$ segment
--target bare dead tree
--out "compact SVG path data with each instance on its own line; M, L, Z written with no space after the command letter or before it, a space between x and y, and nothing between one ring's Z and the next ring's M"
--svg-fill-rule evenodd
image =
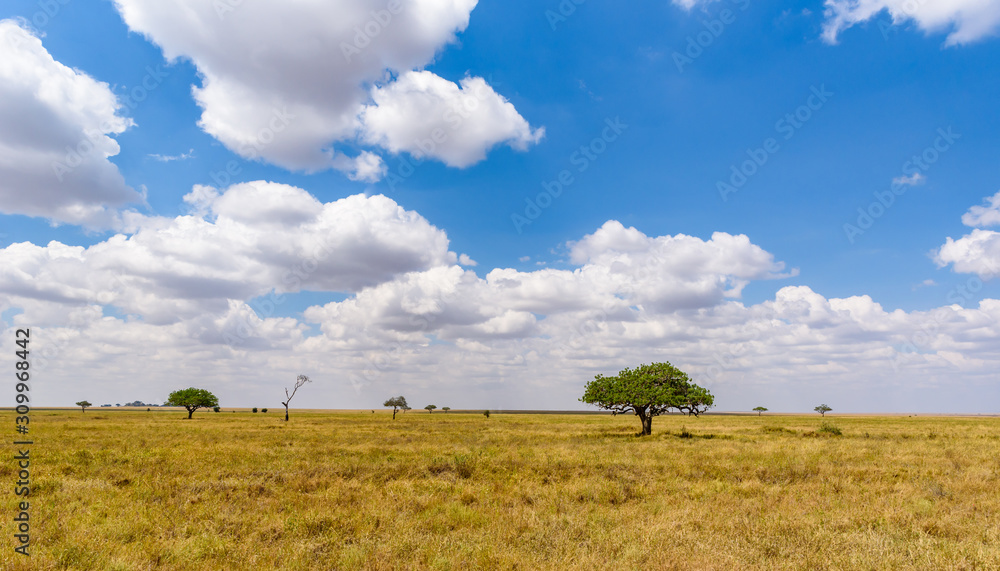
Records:
M298 389L306 383L312 381L307 375L298 375L293 389L290 395L287 388L285 388L286 397L286 401L282 402L285 408L285 421L287 422L289 418L288 410L290 401Z

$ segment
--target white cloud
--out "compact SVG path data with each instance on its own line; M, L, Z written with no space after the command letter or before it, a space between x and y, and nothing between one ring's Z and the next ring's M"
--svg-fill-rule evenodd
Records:
M967 44L995 34L1000 24L1000 2L993 0L955 0L943 1L921 0L825 0L825 10L824 39L831 43L836 43L838 34L854 25L871 19L883 11L887 11L896 25L912 20L922 30L928 33L948 32L946 45Z
M507 100L498 94L481 77L465 77L460 86L427 71L407 72L384 87L375 87L372 91L373 105L366 107L361 116L367 141L397 153L405 151L417 157L430 156L450 166L463 168L481 161L491 147L503 143L521 151L544 136L544 129L532 129Z
M327 334L341 340L354 339L357 330L379 331L390 339L419 339L422 332L430 332L449 340L542 336L545 327L539 327L537 316L572 315L574 320L587 319L602 311L629 322L645 312L654 314L710 307L729 297L737 297L747 280L780 278L783 265L743 236L715 233L710 241L687 236L648 237L632 227L627 229L611 220L593 234L572 245L571 258L579 267L573 270L542 269L527 273L507 268L492 269L484 278L455 266L411 273L360 292L353 298L308 311L305 318L322 325Z
M160 162L170 162L180 160L186 160L194 157L194 150L190 149L187 153L183 153L176 155L164 155L155 153L147 155L150 157Z
M974 229L972 232L958 239L947 238L945 243L931 255L940 268L951 264L954 272L961 273L971 273L976 274L983 280L991 279L1000 275L1000 232L978 229Z
M968 394L995 395L995 372L1000 359L1000 300L948 297L949 305L923 312L888 311L867 295L828 299L805 285L787 285L765 301L747 306L739 299L741 282L790 276L774 257L744 237L715 232L709 240L685 235L650 236L612 220L568 246L571 268L524 271L495 267L482 277L458 265L443 232L384 197L355 196L326 205L294 187L257 182L222 190L196 186L185 201L205 217L149 218L134 214L127 220L136 230L91 246L14 244L0 251L0 312L11 325L31 325L46 383L39 388L38 402L57 404L83 399L163 399L180 378L197 377L229 405L252 405L272 397L275 381L306 372L318 381L310 393L315 407L370 407L393 393L461 407L574 407L584 382L594 375L653 360L670 360L718 395L720 408L747 408L763 403L776 410L810 410L818 397L841 410L969 410ZM345 300L307 308L301 318L269 316L256 297L274 288L279 293L303 290L354 292ZM108 315L108 304L122 310Z
M352 156L338 148L372 140L409 149L410 141L401 142L427 123L420 106L411 104L416 95L410 72L431 63L436 53L465 29L477 0L418 0L400 4L374 0L343 0L325 3L206 2L199 0L161 2L154 0L114 0L127 25L159 45L168 59L190 57L202 75L202 85L192 91L203 112L199 125L233 151L246 158L260 159L294 170L316 171L335 167L355 180L376 181L386 170L379 156L369 151ZM454 141L433 157L469 164L470 157L482 157L491 146L505 141L522 149L526 143L520 131L529 128L513 108L487 86L490 95L483 108L453 132ZM370 86L385 79L387 70L405 83L399 88L392 80L368 93ZM372 96L393 109L379 114L366 104ZM358 115L380 119L372 131ZM454 85L425 71L419 76L434 78L430 83ZM442 97L439 89L427 91L430 97ZM472 146L463 153L456 146L461 143Z
M260 181L235 185L221 193L209 187L197 187L184 199L198 215L166 219L131 214L126 221L130 235L120 234L86 248L51 242L45 246L17 242L0 251L0 291L24 301L25 316L42 325L60 317L42 309L54 305L111 305L151 323L173 323L225 310L232 300L248 300L273 290L279 293L308 290L351 292L389 280L398 274L454 263L457 256L449 251L447 236L414 212L406 211L386 196L353 196L324 205L300 188Z
M699 3L706 4L713 2L715 0L672 0L673 4L680 6L686 10L690 10Z
M131 119L120 116L121 105L107 85L55 61L42 44L41 40L12 20L1 20L0 25L0 212L42 217L55 221L104 228L116 226L118 217L117 209L127 204L143 202L143 197L126 184L118 168L107 159L119 153L119 145L111 136L120 134L133 124Z
M939 267L944 267L950 264L954 272L977 274L981 279L986 280L1000 276L1000 232L976 228L970 233L958 239L947 238L946 243L932 253L932 257ZM964 225L974 227L992 226L1000 223L1000 191L993 196L984 198L984 206L977 205L970 208L961 218Z
M975 227L982 227L1000 225L1000 190L995 195L984 199L985 205L980 205L972 206L967 213L963 214L962 221L966 226Z
M904 175L893 178L893 183L901 185L916 186L924 183L926 178L921 172L917 172L909 176Z

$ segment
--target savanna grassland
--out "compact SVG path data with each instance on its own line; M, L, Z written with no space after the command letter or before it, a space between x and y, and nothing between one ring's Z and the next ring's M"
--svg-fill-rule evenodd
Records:
M31 560L13 552L14 463L9 457L0 467L5 497L2 569L445 569L619 568L690 569L1000 569L1000 418L758 416L657 417L650 437L635 437L640 425L634 417L586 415L491 415L410 411L393 422L387 412L295 412L287 425L275 409L266 414L197 412L192 421L178 411L33 411ZM3 412L0 421L13 428L13 412Z

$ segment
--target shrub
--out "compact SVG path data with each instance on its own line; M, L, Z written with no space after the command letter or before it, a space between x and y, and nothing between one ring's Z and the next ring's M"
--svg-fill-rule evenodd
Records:
M796 431L784 427L776 426L763 426L760 430L765 433L780 433L796 434Z
M268 409L266 408L262 408L261 411L263 413L267 413L268 411Z
M824 422L816 432L819 434L828 434L832 436L842 436L842 430L838 427L834 425Z
M677 435L681 438L692 438L693 434L688 431L687 431L686 427L682 426L679 434Z
M256 407L255 407L252 409L252 413L256 413L258 412L258 408Z
M213 409L213 411L217 413L220 412L220 407L218 406L214 406Z
M486 418L489 418L490 416L490 412L489 410L485 410L483 413Z

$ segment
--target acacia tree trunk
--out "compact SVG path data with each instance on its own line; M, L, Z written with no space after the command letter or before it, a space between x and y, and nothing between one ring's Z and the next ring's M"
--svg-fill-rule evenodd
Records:
M393 415L393 420L395 420L397 411L397 410L394 406Z
M286 404L285 409L285 420L286 422L289 420L289 416L288 407Z
M194 411L196 409L188 408L187 409L189 414L188 419L191 419Z
M647 407L637 407L634 409L636 417L638 416L642 425L642 430L641 435L651 435L651 427L652 415L647 412Z

